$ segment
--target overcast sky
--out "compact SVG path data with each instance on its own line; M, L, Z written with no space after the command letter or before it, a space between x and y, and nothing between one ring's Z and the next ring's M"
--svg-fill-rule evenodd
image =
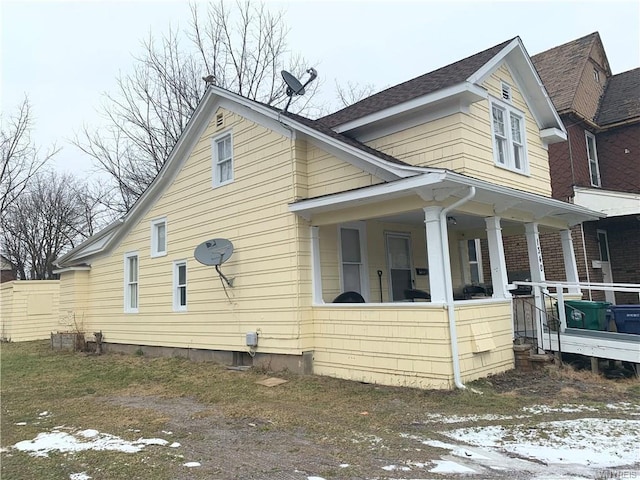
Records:
M290 30L288 39L291 50L298 52L315 65L323 82L321 95L329 102L335 102L335 81L375 85L380 88L396 84L458 60L515 36L521 36L528 53L532 55L596 31L600 33L613 72L618 73L640 66L640 5L638 1L536 2L447 2L425 1L399 2L389 1L313 1L267 2L269 9L283 10ZM97 110L103 100L103 92L114 91L117 73L130 71L134 55L140 52L140 42L151 32L160 35L171 26L187 26L189 19L189 8L186 2L129 1L17 2L3 0L0 4L1 25L1 108L4 116L28 94L36 115L35 139L43 148L55 141L64 148L56 160L56 169L88 173L91 169L90 160L67 141L85 124L99 125Z

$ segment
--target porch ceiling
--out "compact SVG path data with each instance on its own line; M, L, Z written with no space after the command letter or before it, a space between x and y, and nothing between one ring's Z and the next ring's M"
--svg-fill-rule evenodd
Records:
M456 214L469 223L459 225L484 227L483 217L498 216L518 224L536 222L552 228L563 229L582 222L603 218L603 214L578 206L535 194L487 182L444 170L429 169L425 173L391 182L296 202L289 205L290 210L317 225L384 217L395 221L424 222L422 208L431 205L449 205L465 195L472 186L476 188L476 194L472 200L458 209Z

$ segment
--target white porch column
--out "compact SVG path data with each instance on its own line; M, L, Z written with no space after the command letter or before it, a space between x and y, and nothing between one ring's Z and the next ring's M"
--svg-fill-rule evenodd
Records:
M444 263L445 261L443 251L443 235L439 215L443 207L435 206L431 206L423 208L425 217L428 262L429 270L430 293L432 302L446 303L446 297Z
M311 269L312 291L312 298L313 304L323 304L322 287L321 264L320 257L319 234L319 226L310 226L311 240Z
M493 290L493 298L511 298L511 294L508 289L508 278L501 230L500 217L487 217L485 219L489 252L490 259L491 275Z
M560 230L560 237L562 246L563 258L567 282L578 283L579 279L571 233L570 229ZM568 293L581 293L580 288L576 286L568 288Z
M533 282L545 282L546 278L544 268L542 254L539 237L538 224L536 223L527 223L525 226L525 232L528 250L528 257L530 266L531 280Z

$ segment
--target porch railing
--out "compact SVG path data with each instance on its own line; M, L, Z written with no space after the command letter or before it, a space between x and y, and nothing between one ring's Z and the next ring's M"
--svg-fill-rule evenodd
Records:
M556 355L560 363L562 363L561 338L560 339L561 327L561 320L555 311L555 297L542 290L542 302L537 302L535 295L518 296L513 298L514 337L516 342L520 343L536 345L541 352L543 344L552 345L551 338L553 336L557 337L557 350L552 350ZM542 338L543 335L548 338L548 342L544 342ZM536 304L537 303L542 303L542 308Z

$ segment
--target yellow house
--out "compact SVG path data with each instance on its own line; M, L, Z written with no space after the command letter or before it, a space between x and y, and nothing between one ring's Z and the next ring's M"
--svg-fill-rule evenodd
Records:
M513 368L513 330L511 298L502 244L503 235L525 234L534 281L545 280L538 239L539 231L560 230L568 280L578 280L569 227L598 217L592 211L551 199L547 146L566 139L566 132L518 37L435 71L383 91L322 119L312 120L275 109L211 85L158 176L132 209L120 220L57 260L64 314L82 315L87 332L102 331L107 348L215 358L227 363L260 365L376 383L427 388L462 387L464 382ZM226 238L233 246L233 254L220 266L204 265L194 258L194 250L204 241ZM481 250L479 240L486 239L487 251Z

